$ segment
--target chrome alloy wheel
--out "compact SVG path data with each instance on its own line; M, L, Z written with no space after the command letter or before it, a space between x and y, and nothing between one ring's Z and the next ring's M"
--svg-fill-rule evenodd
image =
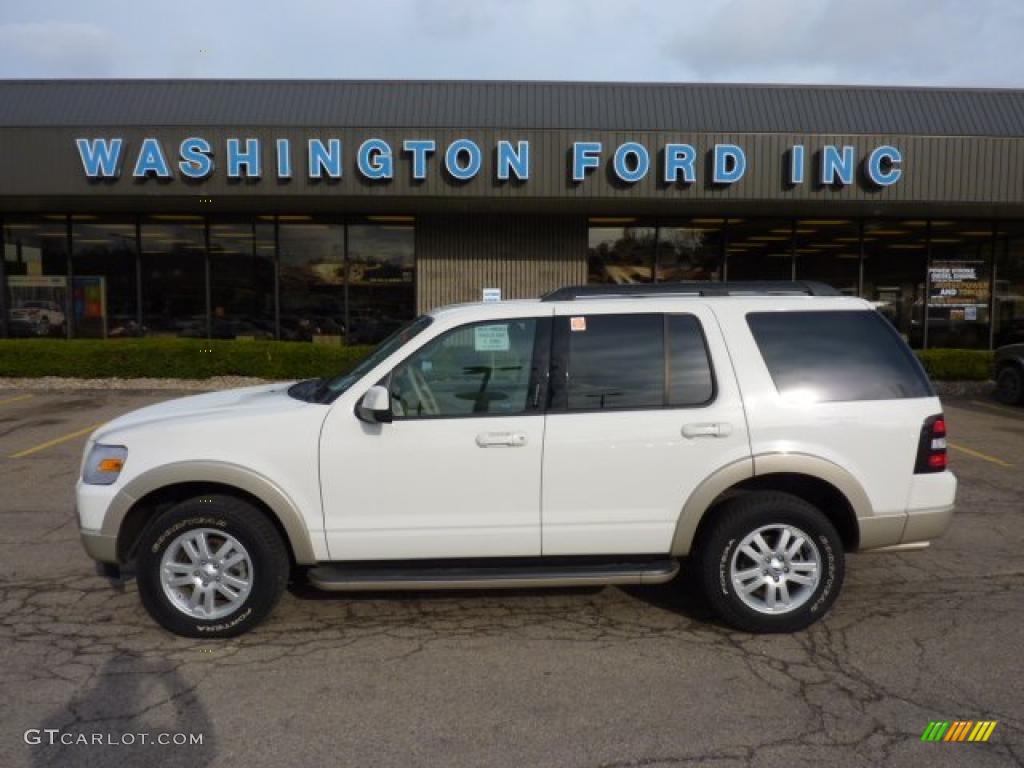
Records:
M729 579L737 595L746 606L760 613L779 614L790 612L803 605L815 592L821 577L821 559L817 548L810 536L796 527L785 524L773 524L758 528L743 539L732 555L729 572Z
M160 578L165 596L181 612L195 619L211 620L226 617L241 607L248 597L252 587L253 569L249 554L237 539L221 530L206 528L188 530L173 540L164 553L160 563Z

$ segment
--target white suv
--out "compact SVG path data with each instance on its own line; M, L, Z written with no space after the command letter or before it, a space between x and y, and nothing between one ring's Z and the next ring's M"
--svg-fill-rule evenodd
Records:
M422 316L384 342L356 369L338 378L268 385L185 398L131 412L95 431L88 443L76 492L84 547L109 570L135 572L143 604L161 625L180 635L225 637L246 631L268 614L294 572L326 591L662 583L672 580L683 561L721 618L733 627L756 632L794 631L812 623L831 607L843 582L845 552L912 545L940 535L951 521L957 480L946 468L945 426L940 405L921 366L891 325L866 302L812 283L566 287L538 300L453 306Z

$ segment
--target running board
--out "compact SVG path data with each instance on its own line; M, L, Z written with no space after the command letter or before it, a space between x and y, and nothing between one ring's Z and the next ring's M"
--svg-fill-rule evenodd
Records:
M377 566L363 567L342 563L319 565L308 572L309 581L319 589L333 591L475 589L557 587L641 584L660 584L672 580L680 570L677 560L665 559L639 563L619 562L549 565L543 563L527 565L486 565L470 567L445 567L432 564L428 567L406 566L384 567Z

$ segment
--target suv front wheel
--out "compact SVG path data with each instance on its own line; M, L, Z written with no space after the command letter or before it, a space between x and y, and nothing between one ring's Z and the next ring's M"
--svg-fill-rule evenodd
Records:
M182 636L217 638L236 636L249 630L267 615L281 596L289 576L289 557L278 531L259 508L232 496L214 494L196 497L176 504L157 516L143 531L137 558L137 577L142 603L153 618L169 631Z
M835 529L820 510L800 498L781 492L757 492L742 495L724 503L700 539L696 555L700 581L709 602L723 621L740 630L757 633L790 632L805 628L825 614L837 597L845 574L842 543Z

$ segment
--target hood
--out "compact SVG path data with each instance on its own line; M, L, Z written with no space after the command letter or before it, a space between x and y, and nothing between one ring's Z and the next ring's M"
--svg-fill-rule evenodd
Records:
M293 382L283 382L207 393L175 399L152 405L127 413L100 427L92 436L92 441L103 442L118 432L167 421L181 421L196 417L251 416L307 407L311 404L289 396L287 391Z

